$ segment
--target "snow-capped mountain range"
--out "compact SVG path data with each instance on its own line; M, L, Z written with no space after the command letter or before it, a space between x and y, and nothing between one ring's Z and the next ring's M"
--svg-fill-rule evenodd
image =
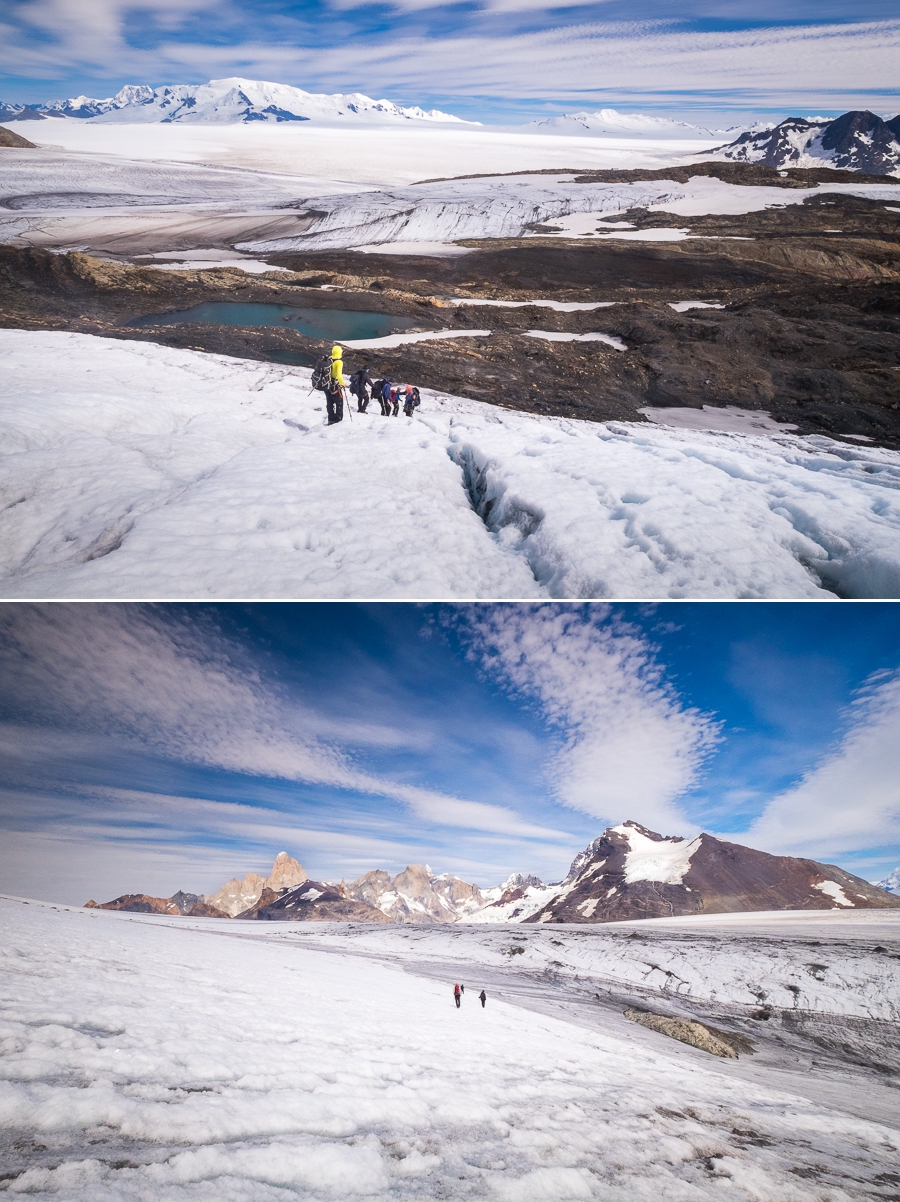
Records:
M411 865L395 877L376 869L349 884L311 881L298 861L281 851L266 879L252 873L229 881L217 893L203 896L180 892L165 900L142 894L125 895L107 903L87 902L87 907L263 921L354 921L404 924L546 922L583 924L707 913L900 907L887 882L875 886L837 867L795 857L775 856L703 833L694 838L664 837L632 821L608 829L575 858L564 882L546 885L537 877L514 874L501 885L484 890L451 874L433 874L427 866ZM900 885L900 868L888 880Z
M405 121L474 124L435 109L427 111L417 106L404 107L386 99L376 100L362 94L314 94L288 85L233 77L208 82L202 85L178 85L153 88L147 85L127 85L111 98L97 99L83 96L32 106L0 104L0 121L58 117L88 120L98 123L211 123L228 124L262 122L340 121L344 119L391 123Z
M833 120L821 118L790 118L773 127L744 133L732 142L708 153L723 155L730 160L761 163L776 169L829 167L880 175L900 175L900 114L887 121L868 111L850 111Z
M585 111L532 121L525 126L526 130L544 134L581 135L638 138L700 140L715 138L745 130L746 126L742 125L713 130L681 121L638 113L623 113L614 109L605 108L595 112Z

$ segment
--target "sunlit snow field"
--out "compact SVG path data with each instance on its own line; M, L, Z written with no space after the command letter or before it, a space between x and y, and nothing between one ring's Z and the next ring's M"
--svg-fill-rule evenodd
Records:
M309 370L75 333L0 330L0 589L6 597L478 597L897 597L900 593L900 454L816 437L701 431L638 423L595 423L538 417L424 390L422 406L413 420L352 413L338 427L325 427L322 396L309 390Z
M380 962L354 946L353 928L164 919L3 899L0 992L3 1049L0 1106L5 1167L0 1192L78 1202L214 1200L248 1202L354 1198L636 1202L724 1200L747 1202L845 1202L892 1197L898 1138L895 1109L883 1121L842 1107L838 1090L821 1086L817 1099L742 1071L753 1058L725 1062L629 1023L614 1009L537 1005L503 987L502 959L511 964L507 945L555 940L567 958L566 941L585 928L428 931L393 926L378 931ZM836 914L844 943L896 943L896 927L880 911L867 931L868 915ZM727 957L716 967L697 963L698 987L752 972ZM415 955L429 958L434 980L402 962L410 937L420 941ZM865 980L855 979L843 990L850 1010L865 1003ZM485 1010L476 1001L482 973L492 973ZM465 970L463 1008L455 1010L451 990ZM754 935L766 938L765 915Z

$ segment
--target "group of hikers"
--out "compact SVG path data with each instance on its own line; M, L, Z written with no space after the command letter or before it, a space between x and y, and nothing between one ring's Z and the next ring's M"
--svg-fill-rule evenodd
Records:
M329 359L324 358L317 363L312 378L312 387L325 392L326 400L327 423L331 425L343 420L344 400L344 388L357 398L357 412L366 413L370 400L379 400L382 416L398 416L401 405L405 416L412 417L421 400L418 388L408 385L401 385L388 378L373 380L365 366L357 370L346 381L343 374L342 347L334 344Z
M461 1005L461 999L465 992L465 986L460 984L454 984L454 997L456 1008L459 1009ZM481 992L478 996L483 1009L486 1003L487 997L485 990L483 988Z

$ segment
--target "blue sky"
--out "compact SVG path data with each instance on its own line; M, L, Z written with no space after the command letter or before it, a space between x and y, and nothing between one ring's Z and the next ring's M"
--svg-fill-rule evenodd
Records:
M351 879L376 866L395 872L416 861L488 886L519 870L559 880L575 853L608 825L632 818L667 835L706 830L771 852L827 859L874 881L900 862L900 606L885 604L439 605L323 604L197 606L67 605L0 607L0 791L0 890L62 901L106 900L123 892L213 891L232 875L265 870L282 848L299 858L313 878Z
M544 114L608 106L724 121L794 112L837 113L853 107L893 113L900 106L896 68L900 27L895 4L885 0L859 0L851 7L833 0L684 0L654 0L560 3L535 0L384 0L310 0L301 4L267 0L8 0L0 5L0 100L32 102L81 93L104 96L126 83L194 83L235 75L286 83L316 91L360 91L405 102L440 106L472 119L511 124Z

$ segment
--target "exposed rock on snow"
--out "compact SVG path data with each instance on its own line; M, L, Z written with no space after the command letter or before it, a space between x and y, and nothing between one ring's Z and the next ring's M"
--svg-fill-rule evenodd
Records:
M26 148L36 149L35 144L16 133L4 127L0 127L0 148L4 147L19 148Z
M387 100L375 100L362 94L313 94L288 85L233 77L210 81L203 85L181 85L152 88L146 85L125 86L113 97L98 99L81 96L33 107L33 111L52 116L84 119L99 122L144 123L214 123L282 122L358 118L370 121L424 121L472 124L438 110L426 111L417 106L404 107Z
M752 1045L749 1040L741 1040L743 1047L739 1048L735 1046L735 1036L716 1030L696 1020L690 1021L628 1008L623 1013L626 1018L645 1027L720 1057L737 1059L739 1050L752 1053Z
M837 867L794 857L775 856L703 833L690 841L677 837L664 837L631 821L608 829L574 860L565 883L523 922L593 923L643 918L752 911L829 909L847 907L882 909L897 905L883 890Z
M739 161L758 162L777 169L825 166L876 175L900 175L900 115L887 121L868 111L851 111L834 120L790 118L769 129L744 133L734 141L711 152Z

